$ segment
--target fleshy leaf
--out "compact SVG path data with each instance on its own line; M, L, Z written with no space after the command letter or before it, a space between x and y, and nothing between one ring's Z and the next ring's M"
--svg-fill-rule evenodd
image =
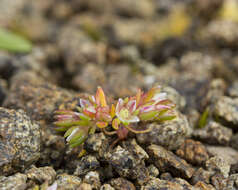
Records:
M111 106L111 108L110 112L111 118L113 118L115 117L115 107L113 103Z
M117 118L113 120L112 123L112 127L116 130L118 130L120 124L120 120Z
M139 115L140 120L145 121L154 119L158 114L158 111L149 111L151 112L147 112L140 114Z
M79 130L79 128L75 127L77 128L73 128L72 132L71 130L70 133L66 139L67 143L68 142L73 139L76 134Z
M72 134L73 130L79 127L77 126L75 126L70 128L65 132L64 136L65 138Z
M157 121L161 121L160 122L173 120L173 119L177 117L174 115L170 115L172 116L164 116L157 119Z
M108 123L106 122L96 122L97 127L102 128L104 128L108 126Z
M96 94L96 101L97 105L101 105L103 107L107 106L106 100L104 92L101 87L98 87Z

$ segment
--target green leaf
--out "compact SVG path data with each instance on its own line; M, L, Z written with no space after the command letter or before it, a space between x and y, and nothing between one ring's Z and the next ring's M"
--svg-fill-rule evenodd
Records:
M64 136L65 138L69 136L70 134L71 136L71 132L72 133L74 129L78 128L80 126L75 126L70 128L65 132Z
M31 42L18 35L11 32L7 30L0 28L0 49L9 51L14 52L19 52L26 53L31 51L32 47L32 46Z
M157 121L161 122L173 120L173 119L177 117L174 115L170 115L172 116L164 116L157 119Z
M74 148L75 147L80 145L86 140L87 136L88 135L83 135L79 137L78 137L76 141L71 142L70 140L69 144L70 142L70 147Z
M140 120L145 121L153 119L158 115L158 111L149 111L151 112L146 112L139 115Z
M209 108L206 108L204 112L202 114L198 122L198 128L201 128L205 127L206 123L207 123L207 119L209 115Z

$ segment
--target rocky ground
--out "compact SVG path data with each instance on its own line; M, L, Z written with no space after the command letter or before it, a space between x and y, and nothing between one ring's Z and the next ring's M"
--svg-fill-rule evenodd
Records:
M33 42L34 46L31 52L25 54L0 51L0 190L55 190L57 185L57 190L195 190L238 190L238 15L238 0L232 0L119 0L115 1L105 0L49 0L45 1L25 0L12 1L0 0L0 27L6 27L24 36ZM110 100L135 94L138 87L146 90L158 84L162 85L169 98L175 103L178 114L176 119L163 123L148 123L146 127L151 128L151 132L143 134L130 134L126 140L118 143L113 149L108 148L116 137L110 137L99 131L89 137L84 144L85 154L80 156L80 148L70 148L61 134L54 130L53 112L58 109L74 109L79 103L79 98L85 94L94 94L98 85L102 86Z

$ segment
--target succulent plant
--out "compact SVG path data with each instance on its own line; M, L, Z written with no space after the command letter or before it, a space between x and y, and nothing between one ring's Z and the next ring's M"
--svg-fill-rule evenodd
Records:
M80 107L78 107L76 112L68 110L59 110L55 112L55 116L56 122L54 123L57 127L56 130L61 131L65 131L65 137L67 142L73 147L77 146L83 143L86 139L89 134L94 133L97 127L109 135L117 134L118 138L116 142L119 140L124 140L127 136L129 131L136 133L142 133L149 132L149 129L142 130L138 129L136 123L140 122L159 121L161 122L171 120L176 117L173 110L175 106L171 101L167 99L167 94L162 92L160 86L151 88L147 93L142 92L139 88L136 95L131 97L128 97L124 99L120 98L117 102L115 107L113 103L110 107L107 103L105 95L101 87L98 87L97 91L95 96L88 96L87 99L80 99ZM109 128L112 127L113 131L106 130L106 128Z

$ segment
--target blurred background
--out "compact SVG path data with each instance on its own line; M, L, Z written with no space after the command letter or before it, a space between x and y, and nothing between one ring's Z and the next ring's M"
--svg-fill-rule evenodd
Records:
M203 105L203 99L209 89L214 86L220 88L232 88L238 85L238 42L238 0L118 0L43 0L39 1L31 0L0 0L0 75L2 88L8 88L10 79L19 71L28 71L35 73L38 78L65 88L71 89L80 92L94 93L98 85L102 86L108 94L116 98L122 96L134 94L137 88L147 89L154 85L161 84L172 87L174 89L167 89L184 96L186 101L190 108L201 109ZM231 92L237 94L238 89Z

